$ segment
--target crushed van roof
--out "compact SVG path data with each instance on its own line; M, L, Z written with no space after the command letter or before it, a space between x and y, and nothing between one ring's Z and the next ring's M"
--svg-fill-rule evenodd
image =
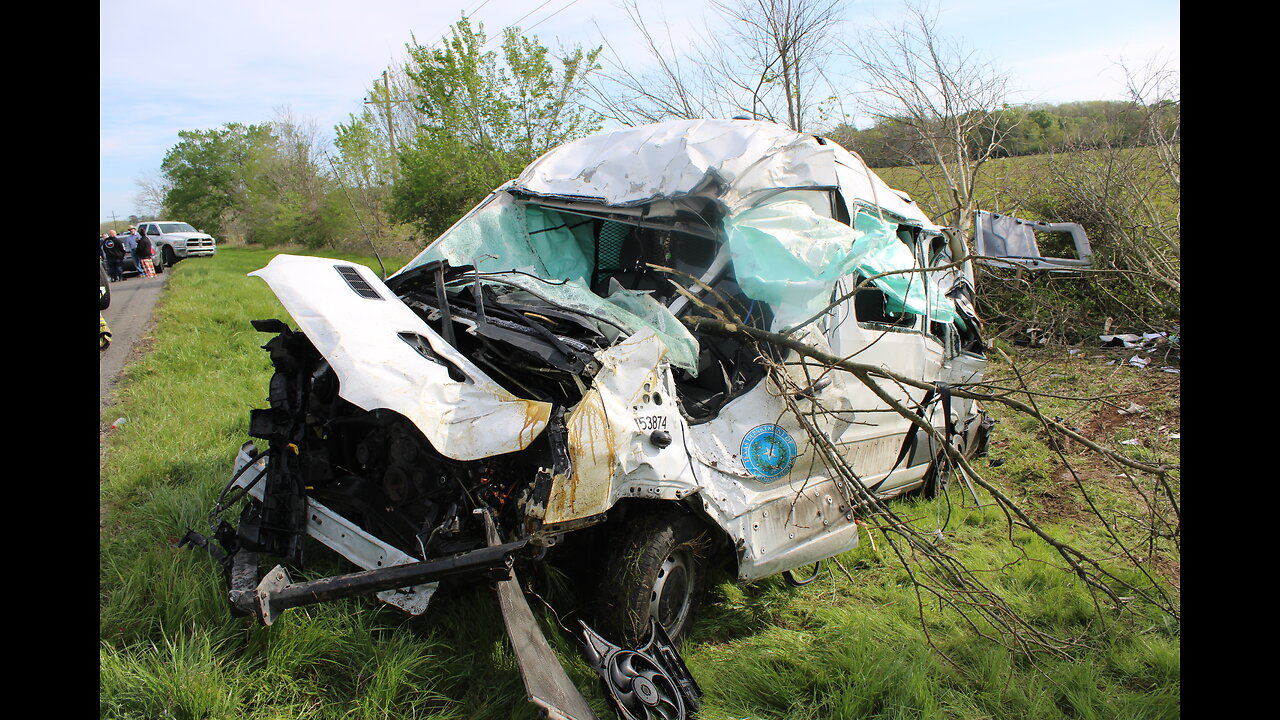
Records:
M876 205L928 230L937 228L909 197L887 185L870 170L860 156L832 142L772 123L744 120L700 119L663 122L601 133L557 147L533 162L513 183L512 189L538 196L592 200L615 206L630 206L688 195L705 195L716 198L732 210L757 193L789 188L838 188L848 201Z

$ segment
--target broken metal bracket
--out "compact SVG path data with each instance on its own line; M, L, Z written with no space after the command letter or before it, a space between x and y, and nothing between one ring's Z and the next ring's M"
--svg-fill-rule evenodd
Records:
M544 716L553 720L598 720L588 703L570 679L552 650L530 608L513 569L508 578L497 583L495 587L507 634L515 654L526 690L528 700L542 709ZM478 508L475 513L482 516L485 525L487 540L492 547L501 541L490 511Z
M179 541L170 545L174 549L180 549L187 545L204 549L208 552L221 564L225 566L228 564L228 557L226 553L211 545L208 538L190 528L186 533Z
M257 609L257 600L256 587L258 583L258 553L242 549L233 554L230 572L230 577L228 598L234 616L253 615Z
M271 625L285 609L378 591L409 586L457 575L479 575L497 579L508 577L513 563L512 555L527 546L527 539L479 549L449 557L324 578L308 582L292 583L286 570L278 565L257 585L258 610L265 624Z

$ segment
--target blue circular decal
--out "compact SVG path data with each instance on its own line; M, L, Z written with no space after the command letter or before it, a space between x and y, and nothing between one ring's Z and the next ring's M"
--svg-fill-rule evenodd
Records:
M745 469L759 480L769 481L775 479L787 473L794 463L797 452L795 443L785 429L777 425L768 424L755 427L744 436L741 445L741 456Z

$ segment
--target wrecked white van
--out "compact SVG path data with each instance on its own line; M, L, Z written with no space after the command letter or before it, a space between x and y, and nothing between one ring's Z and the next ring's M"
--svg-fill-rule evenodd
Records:
M532 700L558 717L590 717L579 695L530 670L545 645L520 592L514 573L549 554L574 554L584 571L579 587L596 631L583 627L587 651L624 716L678 717L696 706L696 687L668 642L692 626L709 567L723 566L743 582L809 566L857 546L856 501L814 449L815 432L839 451L865 488L885 497L940 483L940 447L852 376L732 336L692 333L682 318L722 310L746 325L783 333L830 353L938 385L938 394L897 387L890 390L964 452L977 450L989 425L973 402L948 396L946 385L980 380L985 365L969 265L960 263L963 245L930 221L907 196L887 186L855 155L828 140L753 120L672 121L603 133L553 149L492 194L385 282L367 267L340 260L282 255L254 274L270 285L293 320L256 321L276 369L269 388L270 408L252 411L249 442L242 448L227 498L249 495L238 528L220 527L233 605L270 623L287 607L370 591L410 613L426 612L441 580L466 576L494 578ZM281 565L259 579L258 553L300 566L307 534L350 559L362 572L295 584ZM624 654L627 668L649 663L662 671L617 679Z

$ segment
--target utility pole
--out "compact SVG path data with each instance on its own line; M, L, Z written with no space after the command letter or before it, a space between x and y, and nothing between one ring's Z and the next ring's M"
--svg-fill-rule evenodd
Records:
M383 73L384 89L384 99L380 100L366 100L365 104L385 105L385 110L388 134L392 158L392 169L393 177L396 172L397 164L395 161L396 153L392 112L392 103L413 102L408 99L392 99L390 93L388 72L385 69Z

